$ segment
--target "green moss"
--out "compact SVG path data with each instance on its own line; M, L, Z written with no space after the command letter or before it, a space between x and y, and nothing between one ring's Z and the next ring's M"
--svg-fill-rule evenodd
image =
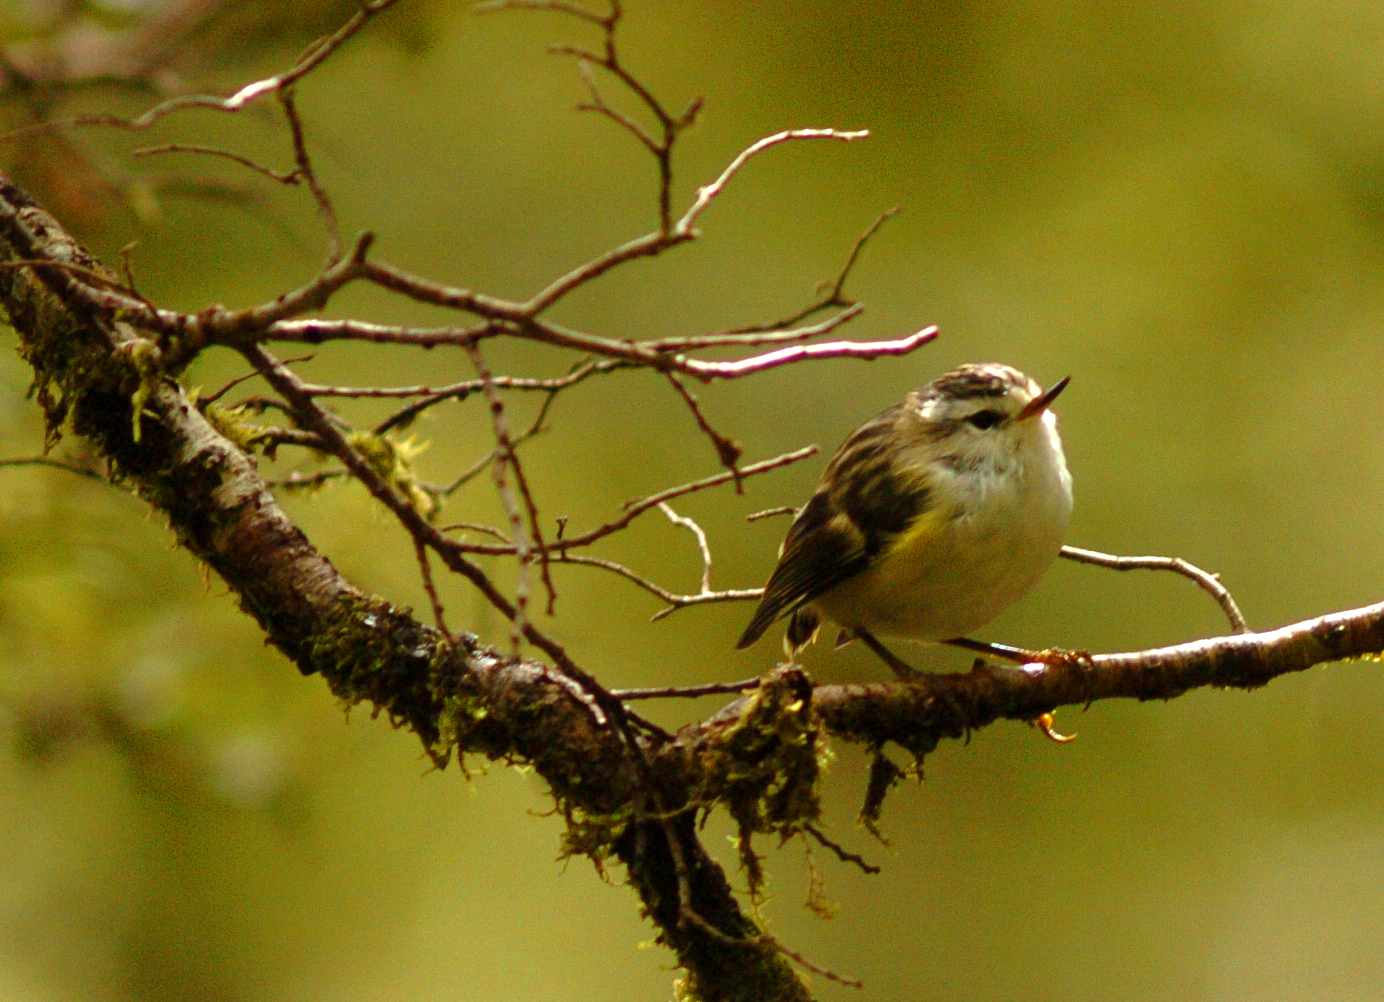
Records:
M421 487L412 461L427 448L427 443L418 443L413 438L399 439L391 434L379 435L369 432L353 432L348 437L349 443L358 451L378 476L410 500L413 507L426 518L430 518L436 513L438 506L436 499Z
M248 453L252 451L264 434L266 426L246 419L248 411L245 407L224 407L214 402L196 403L202 414L218 433L229 440L242 451Z
M781 667L770 674L749 700L749 705L733 726L724 731L702 757L702 778L693 802L705 811L723 802L737 823L739 851L752 894L759 894L764 878L761 862L751 843L755 834L774 834L785 840L821 816L819 780L828 759L822 728L811 709L811 685L805 674L795 667Z

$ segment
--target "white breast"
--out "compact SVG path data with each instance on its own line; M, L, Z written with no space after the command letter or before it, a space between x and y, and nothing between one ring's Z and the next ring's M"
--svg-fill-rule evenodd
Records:
M861 627L876 635L934 640L964 636L990 621L1028 592L1056 558L1064 540L1072 507L1071 482L1051 412L1026 427L1011 449L988 450L971 464L936 469L935 506L868 570L820 597L816 604L833 620L846 627Z

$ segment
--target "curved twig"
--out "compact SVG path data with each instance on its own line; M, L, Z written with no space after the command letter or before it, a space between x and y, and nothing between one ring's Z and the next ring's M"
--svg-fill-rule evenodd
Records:
M1219 576L1201 569L1181 558L1158 556L1120 556L1064 545L1059 555L1072 561L1121 571L1140 569L1173 571L1194 581L1214 598L1221 607L1229 622L1233 633L1239 634L1248 632L1247 623L1229 590L1219 580Z

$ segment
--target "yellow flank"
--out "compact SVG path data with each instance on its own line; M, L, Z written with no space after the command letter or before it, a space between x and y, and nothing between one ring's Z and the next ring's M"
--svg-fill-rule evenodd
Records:
M945 523L951 519L953 513L941 504L919 515L893 542L872 568L873 587L887 593L916 585L918 569L931 563L935 558Z

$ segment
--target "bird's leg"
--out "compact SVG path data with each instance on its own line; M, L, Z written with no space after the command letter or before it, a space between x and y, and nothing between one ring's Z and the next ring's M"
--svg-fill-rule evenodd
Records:
M854 635L886 663L902 680L918 674L917 670L898 657L868 631L860 628L854 628ZM950 691L943 688L940 693L959 723L968 741L971 732L970 717L962 708Z
M1076 664L1089 672L1095 667L1090 652L1058 648L1048 648L1036 651L1007 645L960 637L940 641L945 644L1018 664L1042 664L1054 667Z
M899 678L907 678L916 674L916 670L892 652L868 631L858 628L854 631L856 637L885 662L895 673Z
M1089 652L1052 648L1035 651L1006 645L974 640L967 638L955 638L942 641L946 644L1022 665L1039 664L1056 667L1074 664L1082 668L1089 682L1094 669L1093 659ZM1039 716L1034 723L1049 739L1057 743L1067 743L1075 738L1076 734L1062 735L1055 730L1053 712L1048 712Z

